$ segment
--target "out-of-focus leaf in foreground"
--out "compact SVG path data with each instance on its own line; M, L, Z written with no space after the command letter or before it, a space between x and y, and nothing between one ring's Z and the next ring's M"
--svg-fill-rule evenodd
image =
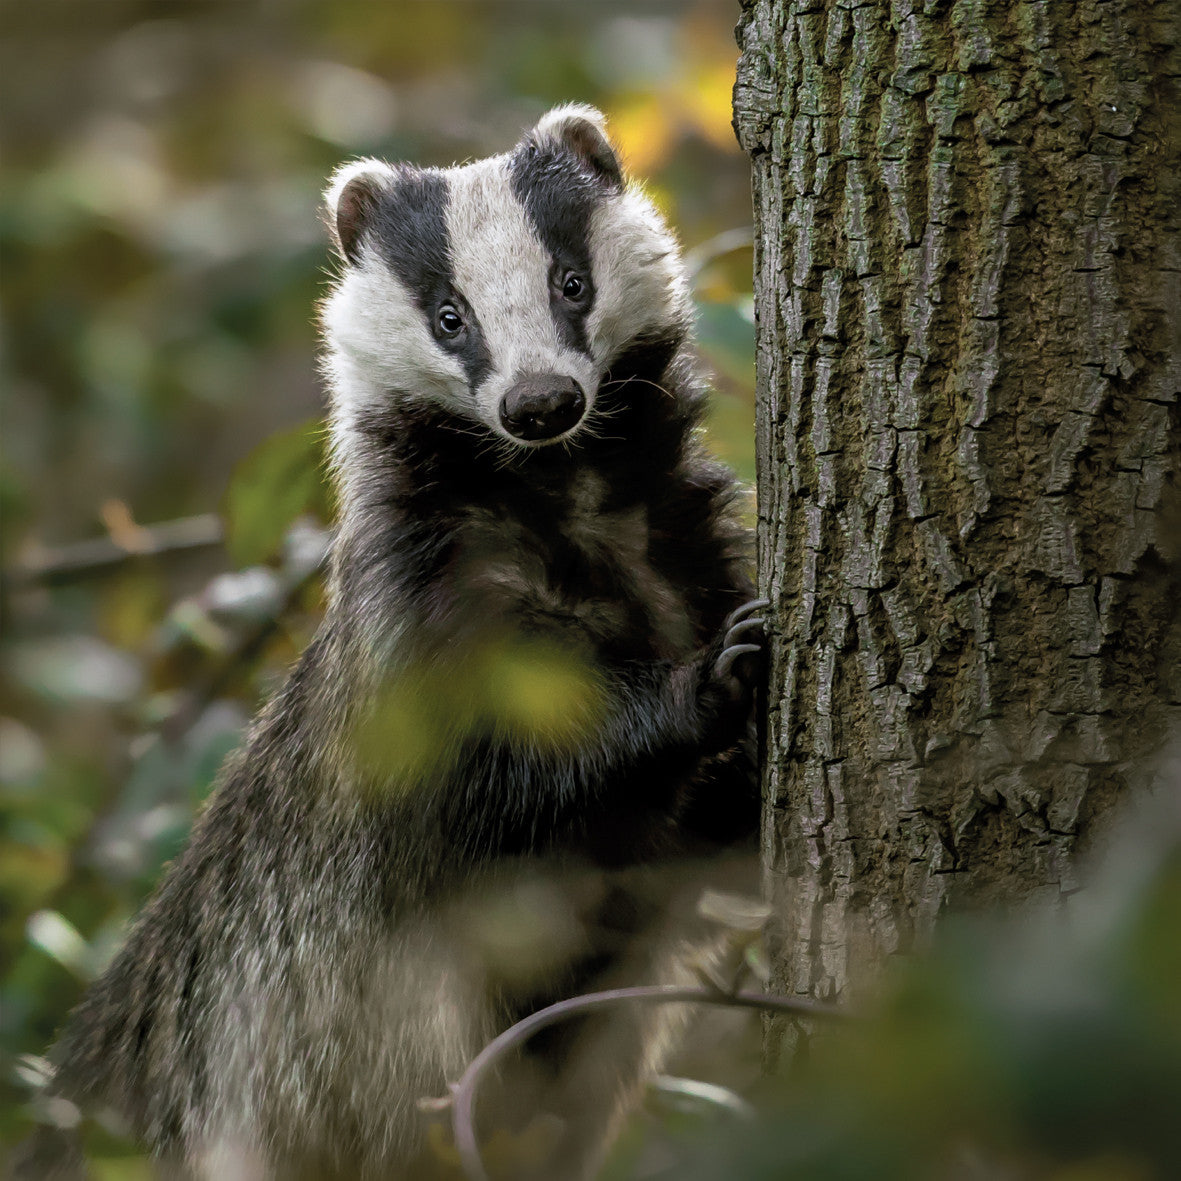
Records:
M759 1123L738 1137L700 1134L691 1166L677 1167L685 1181L740 1177L747 1181L862 1181L977 1178L1000 1181L1160 1181L1181 1175L1181 849L1181 806L1174 798L1152 800L1125 825L1094 880L1065 905L1014 918L948 918L933 952L897 966L878 1005L838 1030L817 1024L803 1035L809 1049L767 1090ZM787 1043L800 1037L799 1027L778 1026Z
M407 789L426 778L446 774L472 743L495 736L543 755L568 750L586 738L602 718L604 699L596 671L575 653L541 641L525 640L494 633L477 642L462 656L438 656L420 661L390 677L354 731L352 744L360 777L376 791Z
M240 567L267 560L278 548L290 524L303 513L312 512L324 517L328 514L328 492L324 472L324 427L321 420L313 419L269 437L239 463L225 495L224 510L227 526L227 544L232 557Z

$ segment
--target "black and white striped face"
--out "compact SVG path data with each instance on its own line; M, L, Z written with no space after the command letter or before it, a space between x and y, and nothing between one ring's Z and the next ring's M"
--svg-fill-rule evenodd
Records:
M344 271L324 310L338 455L348 457L351 420L395 397L428 399L520 446L538 446L571 438L594 421L596 395L610 366L634 341L682 333L689 318L683 267L675 241L650 203L636 190L626 187L597 110L572 105L552 111L508 154L449 169L422 169L367 160L340 169L326 197Z

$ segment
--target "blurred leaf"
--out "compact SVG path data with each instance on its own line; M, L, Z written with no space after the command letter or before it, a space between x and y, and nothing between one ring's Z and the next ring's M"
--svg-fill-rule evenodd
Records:
M84 979L89 979L87 943L74 926L58 912L53 910L40 910L29 917L26 927L28 941L75 974Z
M257 623L274 618L281 608L284 597L283 585L276 573L267 567L253 566L219 575L209 582L201 596L202 605L216 623L227 624Z
M0 716L0 785L8 788L27 785L39 779L45 769L46 757L43 743L32 729L13 718Z
M260 563L276 554L289 524L306 511L325 515L328 495L324 475L323 420L314 419L271 436L240 462L228 487L223 504L227 525L227 544L234 561L240 566Z
M368 716L359 722L350 743L365 781L378 790L404 790L424 779L447 772L469 744L497 733L541 752L565 750L584 739L601 719L605 700L594 669L568 650L534 640L511 639L495 634L473 644L465 656L419 662L391 678L374 700Z
M427 776L445 772L458 754L449 733L469 712L458 693L453 693L447 684L425 669L411 671L393 680L375 696L368 715L359 721L350 738L349 749L364 783L373 791L406 791Z
M141 565L137 568L113 577L105 594L98 604L102 629L109 640L123 648L135 650L145 644L153 634L167 608L161 580L153 569Z
M695 130L715 146L723 150L738 153L740 149L731 125L735 64L733 58L728 55L723 59L704 63L683 81L679 91L688 116Z
M141 690L142 674L137 661L129 655L91 636L75 635L25 642L11 652L11 666L17 678L31 689L47 698L62 702L86 700L116 704L128 702Z
M39 843L14 841L5 845L3 858L0 858L0 895L15 912L26 912L48 898L64 881L70 868L68 855L63 847Z
M542 642L516 641L488 648L483 669L479 670L483 706L495 729L509 735L517 742L527 742L540 749L566 749L586 737L601 719L604 699L593 668L568 651Z
M162 641L166 646L172 646L184 639L212 653L221 654L228 650L232 641L231 631L213 621L198 599L191 597L179 601L169 613L161 629Z
M636 96L612 108L609 118L609 131L622 157L624 166L628 171L642 176L662 164L673 147L676 130L669 105L661 96L648 93Z

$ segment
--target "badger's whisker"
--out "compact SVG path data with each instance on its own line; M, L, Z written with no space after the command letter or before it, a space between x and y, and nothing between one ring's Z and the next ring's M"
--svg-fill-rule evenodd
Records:
M650 386L670 398L675 400L675 395L664 386L649 379L637 377L612 379L604 383L600 388L606 390L617 388L631 384L640 384Z

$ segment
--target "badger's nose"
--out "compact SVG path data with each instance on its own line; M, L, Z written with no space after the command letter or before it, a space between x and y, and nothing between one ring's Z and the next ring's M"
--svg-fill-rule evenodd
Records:
M586 408L586 398L580 385L571 378L552 374L528 374L520 377L504 396L500 405L499 414L502 426L515 437L529 442L555 438L573 427L581 420Z

